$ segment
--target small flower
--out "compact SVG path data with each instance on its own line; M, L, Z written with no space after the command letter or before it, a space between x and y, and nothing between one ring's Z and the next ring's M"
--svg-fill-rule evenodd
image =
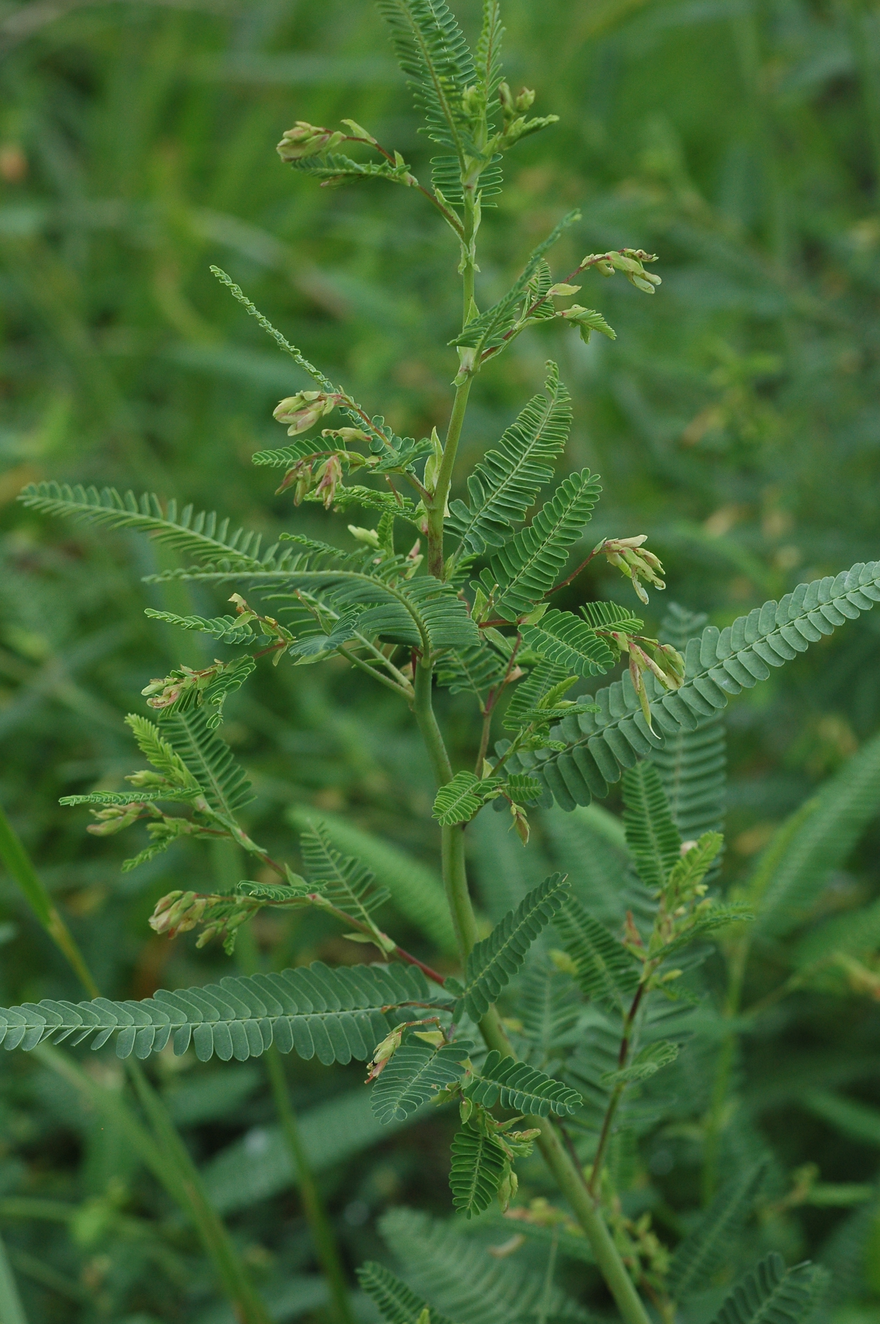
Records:
M646 605L649 601L648 595L640 581L645 580L661 590L666 588L664 580L660 577L663 573L663 567L659 559L652 553L642 548L648 535L640 535L635 537L616 539L606 539L595 549L607 557L609 564L618 567L624 575L630 579L638 597Z

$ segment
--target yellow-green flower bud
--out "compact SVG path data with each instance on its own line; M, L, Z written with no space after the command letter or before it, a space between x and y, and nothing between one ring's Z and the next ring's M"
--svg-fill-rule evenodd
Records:
M340 132L313 125L303 121L298 121L294 127L284 132L276 149L283 162L294 162L332 149L342 141L345 135Z

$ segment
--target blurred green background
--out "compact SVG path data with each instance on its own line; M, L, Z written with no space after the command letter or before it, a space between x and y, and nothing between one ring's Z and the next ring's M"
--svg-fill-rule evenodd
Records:
M243 876L236 857L184 843L132 874L119 874L131 841L88 837L84 812L58 808L59 795L117 785L137 763L122 723L149 678L206 656L198 640L145 620L144 606L218 614L223 600L139 580L174 561L142 539L54 524L15 505L21 486L43 477L171 494L273 536L289 523L292 506L248 456L283 436L270 415L277 398L307 384L208 272L222 265L288 337L403 434L422 436L446 417L458 296L453 243L418 197L376 184L331 192L284 169L273 146L297 117L328 126L353 116L427 174L427 149L369 0L34 0L0 8L0 797L110 997L213 979L230 967L222 952L152 935L145 920L169 887L212 888ZM605 493L590 536L646 534L668 568L667 597L723 623L800 582L879 556L880 424L878 346L880 221L880 10L855 0L507 0L509 82L538 88L537 113L558 112L562 123L519 148L498 207L483 218L482 297L497 295L528 248L573 204L584 216L555 253L560 276L585 252L627 245L659 252L663 287L651 301L617 280L588 290L620 335L617 343L533 331L479 381L465 441L471 457L497 438L555 357L576 402L569 465L599 470ZM32 1321L227 1321L207 1264L178 1214L120 1141L41 1065L13 1054L0 1075L0 1222ZM381 836L432 867L431 778L405 713L343 668L267 669L230 702L224 732L252 774L259 797L247 814L260 841L289 853L296 807L312 806ZM880 726L879 614L839 632L731 708L728 872L741 872L783 817ZM321 1289L260 1066L162 1061L157 1075L218 1202L283 1320L321 1311ZM816 1159L825 1181L874 1181L880 1132L820 1120L800 1099L805 1081L880 1107L880 1018L870 1004L809 1001L780 1012L751 1059L751 1108L790 1166ZM374 1219L391 1201L446 1209L446 1124L442 1117L377 1140L353 1073L299 1063L289 1073L309 1144L351 1265L378 1248ZM3 1003L80 995L67 968L0 873ZM323 924L262 921L255 935L268 960L356 959ZM875 1319L880 1299L880 1233L866 1225L869 1249L847 1279L838 1320ZM535 864L491 824L476 835L475 869L490 859L514 897ZM876 833L832 889L831 905L869 899L880 890ZM843 1224L840 1210L812 1210L787 1233L794 1254L817 1253ZM466 704L446 706L462 758L475 747ZM300 530L334 538L332 518L310 506L296 514ZM470 31L479 19L476 0L455 6ZM597 573L571 600L611 588ZM772 951L753 979L773 979Z

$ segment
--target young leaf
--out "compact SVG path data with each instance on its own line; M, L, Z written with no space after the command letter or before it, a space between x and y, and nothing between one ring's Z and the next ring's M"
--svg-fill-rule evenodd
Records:
M486 795L497 789L501 782L502 778L479 779L475 774L465 771L460 771L445 785L437 792L432 812L434 818L443 826L449 826L470 821L480 809L485 802Z
M229 615L208 619L193 615L184 617L171 612L146 608L145 613L148 617L176 625L184 629L207 634L219 642L234 645L250 642L258 637L248 624L241 624L237 617Z
M602 1077L601 1084L611 1087L621 1084L629 1084L641 1082L651 1078L659 1070L675 1061L679 1053L679 1045L667 1040L661 1040L647 1046L640 1051L630 1066L608 1073Z
M528 613L553 586L568 557L570 549L580 538L601 490L595 475L586 469L565 478L528 526L515 535L492 558L489 569L483 576L485 582L498 585L495 607L499 614L509 621Z
M547 660L564 669L567 673L584 677L602 674L614 665L615 655L605 640L596 634L592 627L572 613L551 608L536 625L522 625L521 630L524 643Z
M563 451L570 431L572 414L569 393L560 382L556 365L548 361L544 392L533 397L501 438L498 447L487 452L467 480L469 505L460 500L451 503L447 529L459 537L462 549L479 554L489 547L499 547L511 533L513 524L523 522L540 489L553 477L553 463Z
M524 1114L545 1117L551 1114L562 1116L573 1114L583 1105L583 1099L577 1092L539 1070L509 1056L504 1057L496 1050L491 1050L480 1068L474 1068L466 1079L463 1090L466 1096L488 1108L497 1105Z
M469 1217L485 1211L495 1198L507 1171L508 1161L506 1154L494 1137L470 1122L465 1122L452 1141L451 1154L450 1184L455 1208Z
M372 1086L372 1108L375 1116L384 1123L402 1119L410 1115L441 1090L460 1078L464 1070L464 1062L473 1046L470 1042L458 1042L435 1048L419 1043L408 1043L397 1049Z
M530 945L562 905L569 888L564 875L552 874L526 896L517 908L506 915L487 938L476 944L467 959L464 1004L471 1017L478 1020L496 1000L523 962Z
M371 913L388 899L389 892L384 888L375 886L375 875L355 858L346 858L333 848L328 833L320 824L310 823L300 838L300 848L306 873L318 891L336 906L366 923L370 923Z
M210 727L208 719L201 709L196 708L163 716L161 732L199 786L211 808L229 818L253 799L251 784L226 743Z
M388 23L398 61L409 82L417 107L423 111L426 121L426 132L433 141L451 147L461 159L469 126L462 102L463 93L477 81L473 59L460 28L443 0L378 0L379 11Z

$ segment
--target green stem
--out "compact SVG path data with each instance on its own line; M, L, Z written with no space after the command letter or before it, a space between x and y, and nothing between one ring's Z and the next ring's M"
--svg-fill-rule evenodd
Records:
M613 1122L622 1096L626 1088L625 1083L619 1083L614 1089L608 1103L593 1164L593 1169L588 1188L594 1197L599 1187L606 1152L611 1137ZM618 1070L623 1070L628 1062L635 1020L647 986L647 981L653 969L646 972L636 991L633 1001L625 1017L618 1057Z
M317 1256L329 1287L334 1316L339 1324L354 1324L346 1277L335 1236L307 1157L294 1111L291 1105L281 1058L274 1044L265 1057L274 1101L284 1135L297 1176L299 1192Z
M650 1320L603 1217L597 1201L587 1188L581 1173L568 1154L556 1127L547 1118L529 1117L525 1119L525 1126L540 1130L536 1143L561 1192L565 1196L588 1240L598 1267L626 1324L650 1324ZM480 1029L487 1046L507 1056L512 1052L495 1008L491 1008L480 1024Z
M438 474L432 503L428 511L428 570L438 578L444 578L444 522L447 503L472 380L471 372L457 386L443 448L443 455ZM472 249L475 231L475 213L472 193L465 189L462 243L462 329L468 324L474 307L475 283L475 263Z
M591 1246L598 1266L614 1298L625 1324L650 1324L649 1318L608 1229L596 1201L587 1189L582 1174L569 1156L555 1127L546 1119L531 1117L526 1119L526 1125L539 1131L537 1144L561 1191L567 1199ZM442 829L442 868L444 885L452 916L463 967L477 939L477 926L467 882L463 830L456 827ZM452 776L451 765L432 705L431 668L420 665L416 667L416 680L414 709L438 785L444 785ZM488 1048L495 1048L503 1055L511 1055L511 1047L496 1009L492 1006L479 1025Z

